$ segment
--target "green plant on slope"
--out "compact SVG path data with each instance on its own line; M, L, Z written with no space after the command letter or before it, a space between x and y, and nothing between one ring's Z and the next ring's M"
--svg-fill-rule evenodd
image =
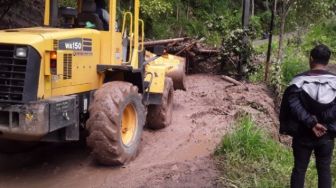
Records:
M265 131L258 128L257 127L250 116L243 116L237 120L237 128L235 132L225 136L215 152L219 167L222 172L222 176L218 179L223 185L225 187L258 187L262 188L267 187L289 187L290 177L293 164L293 157L290 148L281 144L269 137ZM306 187L317 187L317 174L315 169L313 157L306 175ZM336 185L335 178L335 159L332 166L333 174L333 185Z
M249 37L253 37L254 33L250 30L237 29L229 33L228 36L223 40L221 48L220 47L221 53L221 59L223 64L225 64L226 65L222 67L229 67L229 65L235 65L235 69L237 70L237 73L239 73L238 66L239 57L245 56L246 58L246 62L243 62L241 66L242 66L242 75L240 76L247 76L249 72L254 72L256 68L253 63L252 60L254 51L253 50L253 46L250 40L248 40Z
M306 35L305 40L302 47L304 52L308 55L310 50L317 44L321 44L322 43L330 47L334 54L334 59L336 59L335 55L336 51L336 23L335 21L336 17L332 18L332 19L322 22L314 27L311 28L310 32Z

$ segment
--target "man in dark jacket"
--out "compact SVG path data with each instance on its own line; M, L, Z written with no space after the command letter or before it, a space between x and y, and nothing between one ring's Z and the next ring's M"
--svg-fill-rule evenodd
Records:
M280 119L280 132L291 135L293 138L292 147L295 160L291 178L291 188L304 188L305 176L312 152L314 151L316 162L316 166L318 173L318 184L319 188L331 188L331 172L330 167L332 159L332 155L334 146L334 135L336 131L336 75L327 71L326 68L332 53L326 45L318 45L311 51L310 62L310 70L298 75L294 78L285 92L281 106Z

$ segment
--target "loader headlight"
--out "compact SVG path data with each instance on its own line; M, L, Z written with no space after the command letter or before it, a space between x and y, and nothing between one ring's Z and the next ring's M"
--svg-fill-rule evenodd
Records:
M26 58L27 56L27 48L23 47L19 47L17 48L16 49L16 54L15 52L16 57Z

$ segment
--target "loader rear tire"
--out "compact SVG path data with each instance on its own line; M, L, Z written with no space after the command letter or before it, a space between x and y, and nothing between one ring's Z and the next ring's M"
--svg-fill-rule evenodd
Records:
M151 128L152 129L162 129L169 126L172 122L173 107L174 93L174 88L172 79L167 77L165 80L165 86L162 98L161 105L150 105L148 108L147 123L147 127Z
M136 157L139 147L144 124L145 124L145 108L142 102L142 97L138 92L138 88L130 83L124 82L111 82L103 85L100 89L95 92L94 97L89 109L90 116L87 122L87 127L89 134L87 141L88 146L92 149L92 155L97 162L104 165L123 165L129 162Z

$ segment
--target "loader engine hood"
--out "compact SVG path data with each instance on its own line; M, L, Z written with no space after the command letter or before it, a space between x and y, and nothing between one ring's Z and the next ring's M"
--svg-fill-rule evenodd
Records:
M33 46L38 51L42 54L44 51L53 49L52 43L54 39L58 40L59 39L65 39L69 38L80 37L84 35L93 34L99 33L99 31L92 29L79 28L77 29L63 29L55 28L39 27L34 28L28 28L12 29L4 30L0 31L0 43L4 44L27 45Z
M40 68L43 67L42 61L45 53L54 50L54 41L62 39L74 38L89 35L91 36L100 31L89 29L67 29L45 28L40 27L38 28L34 28L12 29L0 31L0 106L3 104L13 103L11 104L28 103L37 100L37 95L38 89Z

